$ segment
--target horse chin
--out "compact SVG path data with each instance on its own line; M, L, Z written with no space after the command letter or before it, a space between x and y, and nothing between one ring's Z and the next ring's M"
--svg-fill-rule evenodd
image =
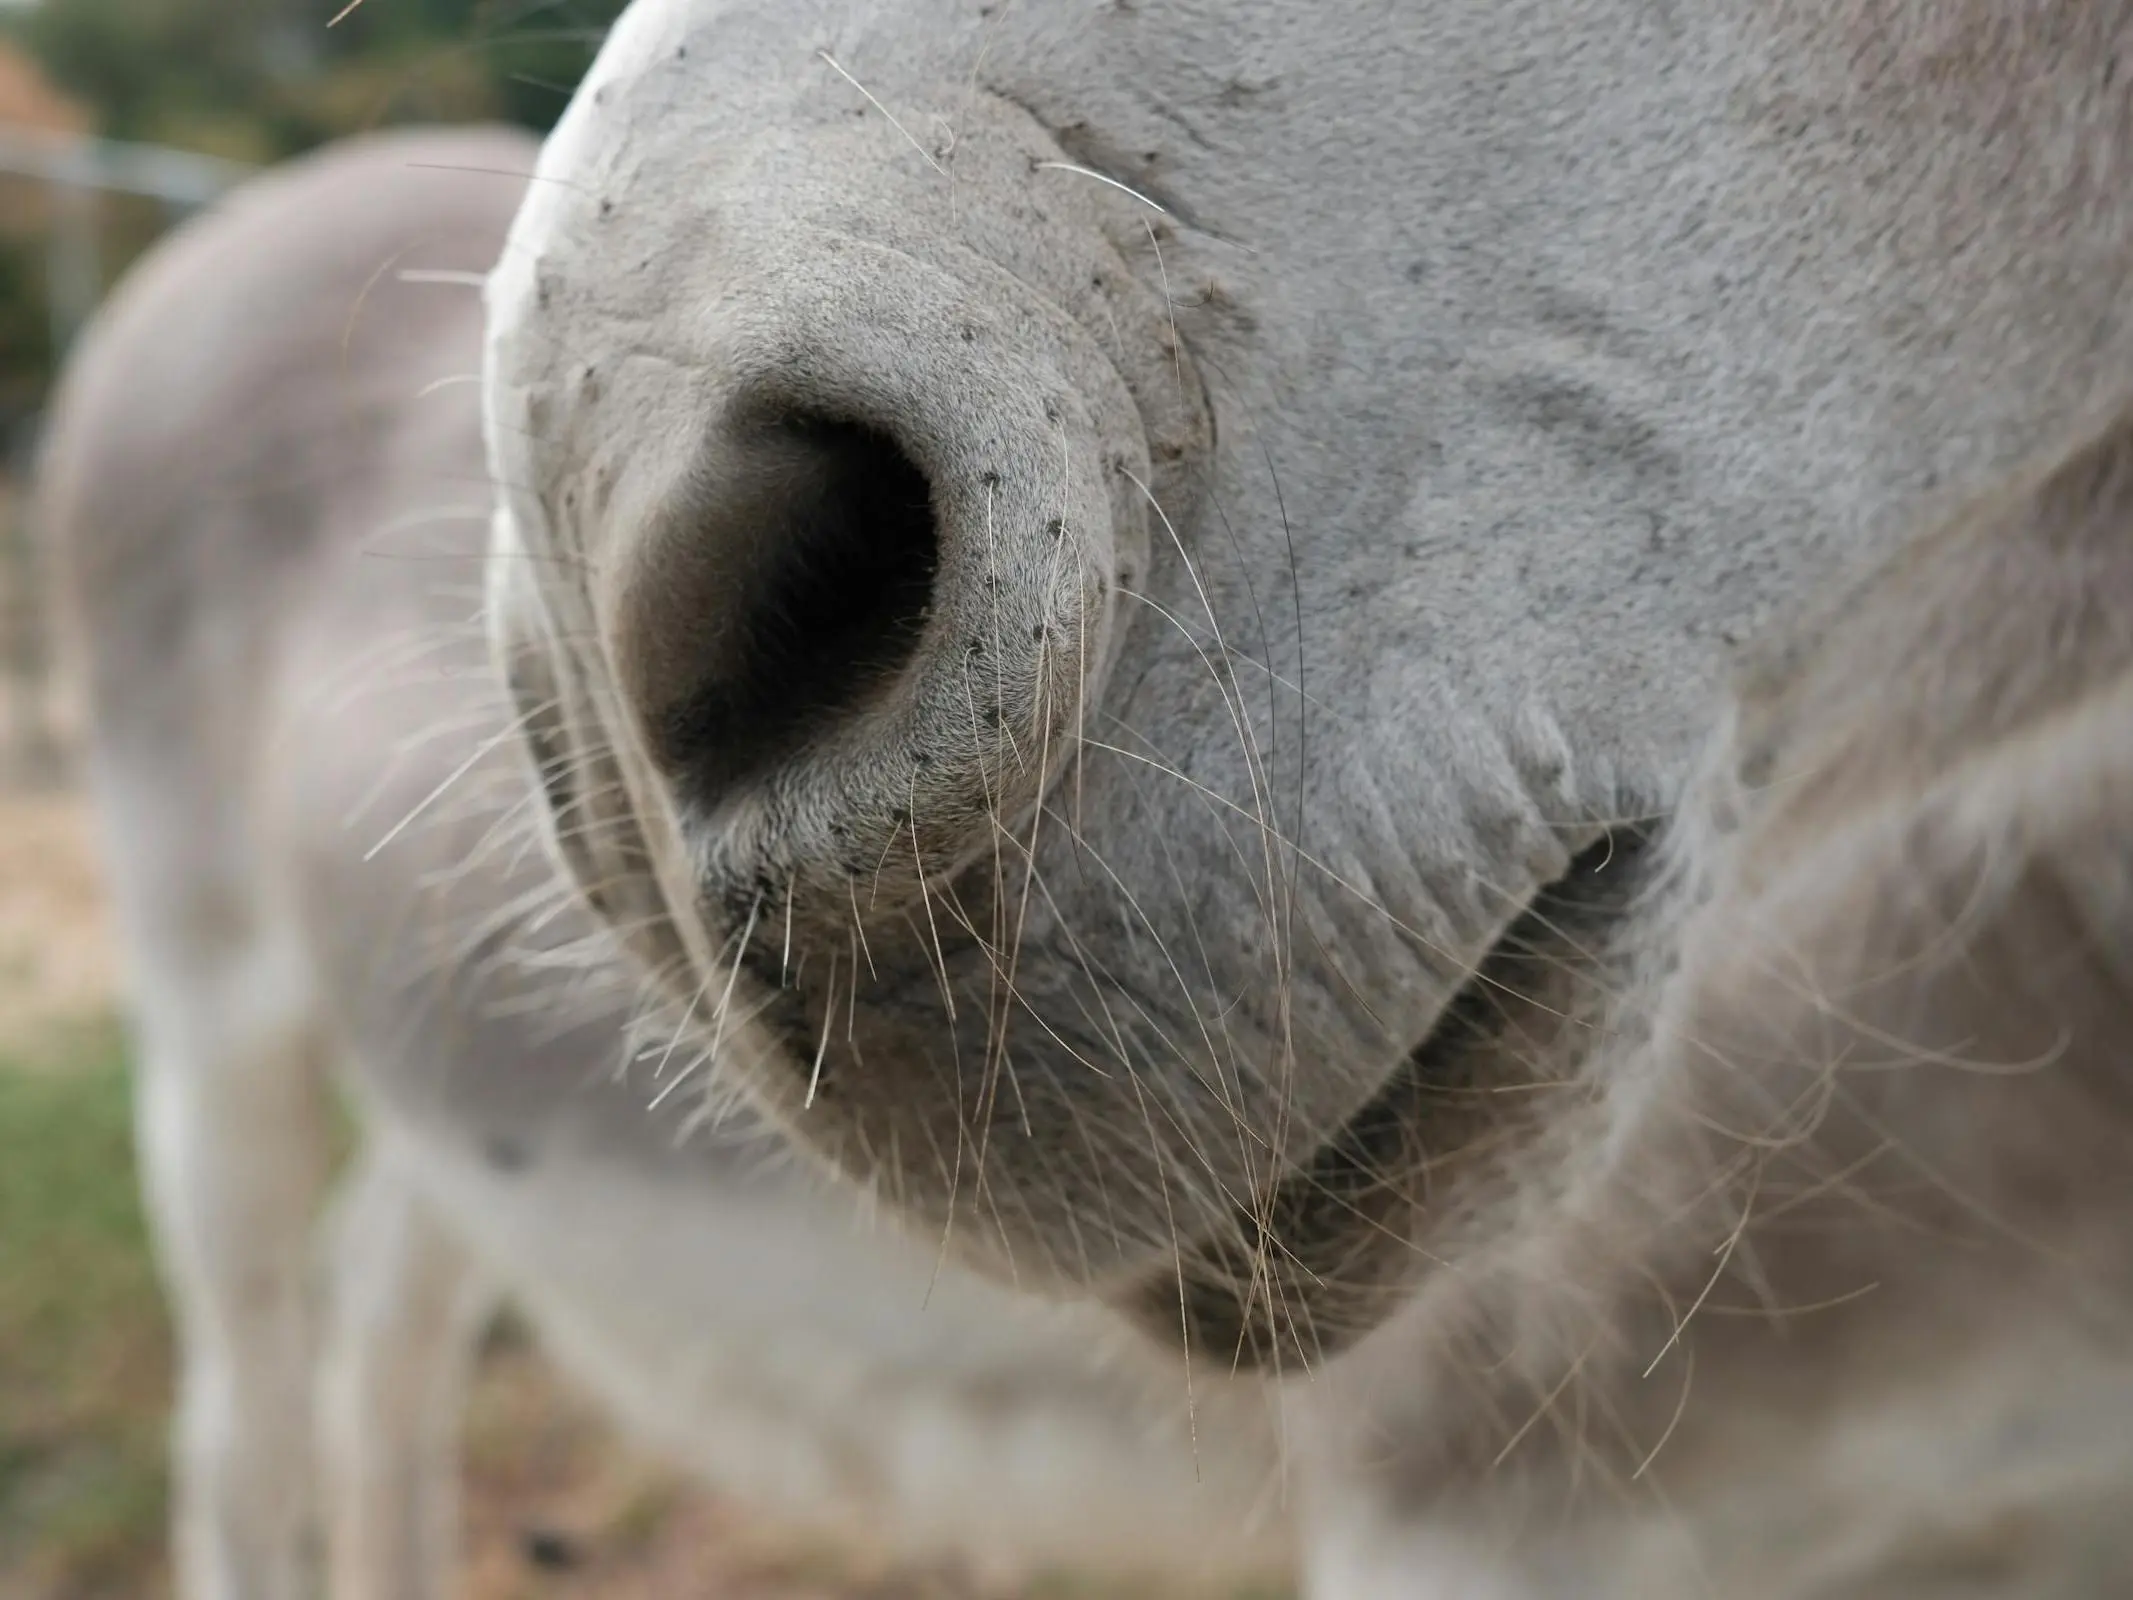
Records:
M1510 925L1416 1045L1344 1124L1223 1229L1181 1244L1173 1265L1141 1277L1112 1303L1150 1336L1239 1369L1307 1371L1351 1348L1407 1305L1428 1276L1496 1245L1518 1199L1546 1191L1580 1137L1601 1061L1602 1012L1632 958L1631 914L1650 886L1655 854L1648 833L1622 829L1591 846Z

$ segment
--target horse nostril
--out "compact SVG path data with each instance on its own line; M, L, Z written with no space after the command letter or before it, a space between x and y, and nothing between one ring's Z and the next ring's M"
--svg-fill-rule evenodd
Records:
M720 275L669 354L620 366L604 386L528 380L548 409L524 419L529 435L571 439L572 479L537 482L512 505L535 553L563 552L579 565L554 602L559 642L586 659L582 714L605 729L616 778L647 822L668 899L712 904L741 921L773 890L800 917L847 918L862 875L871 915L889 915L1021 823L1066 765L1115 651L1115 581L1145 550L1152 469L1141 405L1107 352L1076 320L991 262L953 250L953 272L907 254L798 229L790 241L714 252ZM1173 415L1178 369L1164 367L1161 415Z
M729 428L660 574L658 604L648 609L644 646L668 668L654 674L671 696L648 711L646 732L654 757L703 801L750 773L791 758L826 721L862 710L912 660L924 629L941 554L932 491L924 475L892 438L861 424L787 414Z

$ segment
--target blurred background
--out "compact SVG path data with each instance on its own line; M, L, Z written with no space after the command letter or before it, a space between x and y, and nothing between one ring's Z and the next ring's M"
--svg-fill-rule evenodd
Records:
M42 407L69 340L135 255L246 172L346 133L395 122L511 119L542 129L558 115L622 0L367 0L335 24L343 0L0 0L0 1600L89 1600L166 1594L164 1429L170 1377L167 1326L134 1189L123 1039L91 830L72 778L72 719L50 676L34 541L23 492ZM545 1596L911 1597L968 1593L952 1574L889 1573L861 1552L809 1549L685 1488L620 1446L506 1321L490 1335L466 1425L468 1600Z
M561 112L623 0L338 0L0 0L0 531L9 583L0 641L10 675L4 764L15 778L61 755L23 686L35 678L42 653L32 585L21 580L30 555L21 498L44 398L69 341L128 263L162 233L252 171L343 135L391 123L513 120L543 131Z

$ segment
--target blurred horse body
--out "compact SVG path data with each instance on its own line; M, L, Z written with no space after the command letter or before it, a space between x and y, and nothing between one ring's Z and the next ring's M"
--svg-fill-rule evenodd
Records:
M493 262L535 152L518 134L474 131L378 136L264 178L159 250L99 319L60 403L46 486L91 695L91 764L133 984L144 1177L184 1345L176 1448L179 1576L188 1597L304 1594L314 1420L334 1596L405 1600L446 1592L452 1570L459 1376L497 1297L524 1305L550 1347L647 1441L755 1505L866 1537L914 1559L963 1559L995 1577L1053 1563L1212 1576L1279 1567L1285 1542L1264 1419L1203 1393L1190 1419L1171 1371L1088 1314L1028 1306L826 1192L746 1117L695 1128L667 1098L696 1061L633 1050L627 1026L636 997L537 841L530 776L488 659L478 604L489 514L477 404L482 275ZM352 1095L364 1133L329 1226L323 1297L312 1296L312 1219L327 1182L327 1081Z

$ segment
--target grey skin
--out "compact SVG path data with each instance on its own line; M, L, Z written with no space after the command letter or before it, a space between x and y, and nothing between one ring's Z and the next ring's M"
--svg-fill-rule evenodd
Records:
M2123 632L2128 241L2126 7L1587 3L1250 6L638 3L547 147L487 289L484 425L497 506L484 579L496 662L540 782L539 817L613 982L643 989L638 1035L693 1068L668 1116L751 1117L900 1220L906 1238L1065 1316L1111 1312L1197 1397L1263 1384L1286 1413L1284 1472L1314 1596L2093 1593L2123 1578L2128 1386L2123 1237L2126 712ZM343 771L369 748L311 715L287 773Z

